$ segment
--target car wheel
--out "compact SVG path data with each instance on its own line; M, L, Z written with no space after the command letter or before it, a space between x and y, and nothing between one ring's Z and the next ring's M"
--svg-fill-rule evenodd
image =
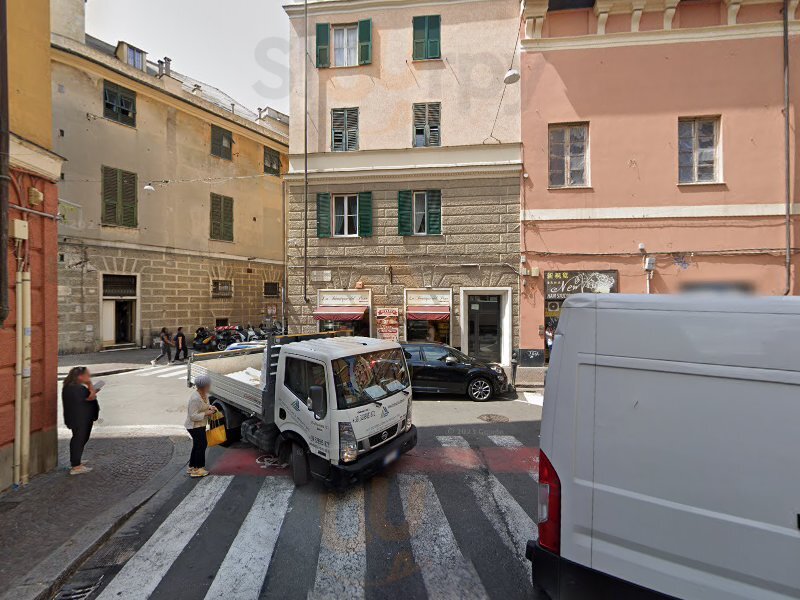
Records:
M290 460L293 480L295 486L301 486L307 484L310 478L308 460L304 448L296 443L292 443L291 454Z
M219 340L218 342L217 340L216 346L218 351L223 351L226 349L228 344L224 341L223 340Z
M470 399L474 401L486 401L490 399L492 395L492 387L491 382L487 379L482 377L478 377L469 382L467 393Z

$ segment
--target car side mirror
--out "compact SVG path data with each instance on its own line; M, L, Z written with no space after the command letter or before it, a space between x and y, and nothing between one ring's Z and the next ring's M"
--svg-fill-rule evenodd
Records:
M309 396L311 404L308 408L313 412L317 420L321 420L326 414L326 400L323 387L315 385L309 388Z
M445 359L445 363L448 365L453 365L458 364L458 360L455 357L451 356L447 356Z

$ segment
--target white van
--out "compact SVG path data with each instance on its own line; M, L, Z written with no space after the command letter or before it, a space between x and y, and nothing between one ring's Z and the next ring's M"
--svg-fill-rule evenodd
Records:
M538 541L528 543L527 556L533 562L533 581L554 599L632 598L753 599L800 598L800 297L656 296L606 294L572 296L564 303L546 384L541 431Z

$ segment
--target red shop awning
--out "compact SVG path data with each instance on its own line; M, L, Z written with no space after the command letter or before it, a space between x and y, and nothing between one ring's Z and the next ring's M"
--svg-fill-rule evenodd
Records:
M406 312L408 320L437 321L450 321L450 307L446 306L408 306Z
M322 321L355 321L364 319L367 311L367 307L361 306L323 306L317 308L313 313L315 320Z

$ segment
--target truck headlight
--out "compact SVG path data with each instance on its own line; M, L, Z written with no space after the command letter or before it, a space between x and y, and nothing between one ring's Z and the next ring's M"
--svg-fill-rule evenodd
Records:
M412 400L409 395L408 403L406 419L405 424L405 432L410 431L412 424Z
M351 423L349 422L339 422L339 429L340 460L346 463L355 461L357 459L358 451L357 441Z

